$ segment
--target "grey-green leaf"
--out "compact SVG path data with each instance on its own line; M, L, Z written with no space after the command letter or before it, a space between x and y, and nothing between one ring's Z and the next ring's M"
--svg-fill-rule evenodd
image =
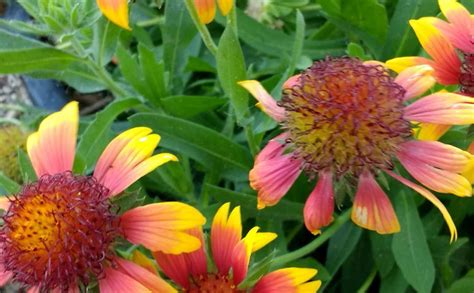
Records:
M238 39L231 26L227 26L221 38L218 47L217 60L218 78L235 111L238 123L242 125L249 112L248 103L248 95L246 91L236 83L246 79L246 68L243 53Z
M420 292L431 292L435 277L435 269L433 260L429 248L420 217L419 216L416 205L413 198L414 194L401 191L394 198L395 207L401 227L401 231L393 235L392 249L396 263L402 272L404 277L413 288Z

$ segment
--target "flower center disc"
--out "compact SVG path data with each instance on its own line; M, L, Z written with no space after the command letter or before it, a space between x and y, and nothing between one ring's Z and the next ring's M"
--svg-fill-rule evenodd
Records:
M461 69L461 73L460 75L459 82L461 86L461 93L474 97L474 54L464 53L464 62Z
M364 65L360 60L352 58L342 58L334 59L329 58L316 62L301 74L298 84L284 91L281 104L286 110L287 118L283 125L288 129L290 136L289 142L295 149L296 157L305 161L304 169L311 176L324 169L330 169L339 176L348 173L358 175L365 169L391 168L391 158L399 144L411 135L410 124L403 119L403 97L406 91L393 80L382 66Z
M25 186L20 194L12 200L10 208L3 217L5 223L1 230L0 244L3 249L2 261L6 271L12 271L15 281L32 286L38 286L42 292L57 288L64 290L71 286L76 286L79 281L88 284L92 275L102 276L104 262L110 259L113 254L111 247L112 242L119 232L118 219L111 210L111 206L107 198L108 190L97 182L91 177L75 177L69 172L52 176L46 175L40 178L38 182Z
M234 293L243 292L236 288L231 279L227 276L218 275L214 274L209 274L208 276L202 277L198 280L195 280L195 283L191 285L191 287L188 292L191 293Z

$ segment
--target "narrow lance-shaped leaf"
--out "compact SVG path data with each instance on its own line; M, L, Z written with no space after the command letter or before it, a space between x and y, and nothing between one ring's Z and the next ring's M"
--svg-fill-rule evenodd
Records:
M0 29L0 73L28 73L40 70L59 70L67 68L71 62L80 60L77 57L46 44L29 38Z
M403 274L405 278L413 288L420 292L431 292L435 277L435 270L433 260L428 245L421 220L418 213L415 203L413 199L414 194L408 194L404 192L400 192L397 196L393 197L396 211L401 225L401 231L393 236L392 249L396 262Z
M227 26L221 38L218 46L217 61L218 77L224 91L229 98L236 114L237 121L240 125L244 125L249 112L248 103L248 93L240 86L236 83L246 79L246 68L243 53L238 39L231 26Z

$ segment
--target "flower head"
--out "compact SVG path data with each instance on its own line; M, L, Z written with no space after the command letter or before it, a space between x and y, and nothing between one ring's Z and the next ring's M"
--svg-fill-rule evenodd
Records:
M176 161L176 157L166 153L151 155L159 142L159 135L151 134L151 129L140 127L131 129L117 136L107 147L99 159L95 170L92 176L76 175L72 173L79 116L77 102L71 102L60 111L52 114L43 120L38 131L30 135L27 142L27 149L33 166L39 178L36 182L25 184L20 192L2 200L1 207L6 210L0 232L0 284L12 279L24 286L41 291L77 289L80 284L87 284L96 279L102 292L117 292L117 285L134 293L160 288L160 292L174 291L172 287L158 277L130 262L119 258L115 255L114 244L121 238L138 245L142 245L151 250L171 253L192 252L201 246L200 240L185 231L204 224L205 218L195 209L183 203L173 202L151 204L126 211L121 215L111 199L141 177L168 161Z
M434 68L434 76L438 82L444 85L449 85L456 84L460 86L460 92L474 97L474 18L466 8L455 0L439 0L438 4L447 21L442 20L434 17L424 17L417 20L411 20L410 24L414 30L421 44L426 51L432 58L431 60L423 57L403 57L397 58L387 61L387 65L392 69L399 72L408 67L423 64L427 64Z
M414 140L411 123L435 123L446 125L474 123L474 99L466 96L444 92L438 92L422 98L408 105L407 101L423 93L433 84L432 69L425 65L406 69L394 79L383 66L376 62L365 62L351 58L328 59L316 62L301 74L291 78L285 83L282 100L277 103L257 81L244 81L239 83L255 96L266 112L283 126L284 133L271 140L256 158L249 177L251 186L258 191L258 207L273 206L283 197L302 171L311 179L318 176L318 182L305 204L304 213L306 227L315 234L331 222L334 206L334 182L343 178L359 178L354 200L352 220L359 225L382 234L398 232L400 228L396 215L388 197L375 179L378 173L383 171L420 193L439 208L448 224L453 240L456 236L456 230L450 215L439 200L428 190L401 177L393 172L396 158L414 178L427 187L438 192L455 194L459 196L472 196L472 188L467 179L461 175L473 164L474 157L469 153L439 142Z
M97 4L103 15L109 19L113 23L127 30L131 30L129 25L128 4L128 0L96 0Z
M262 248L277 237L275 233L259 232L259 227L254 227L242 239L242 228L240 207L236 207L229 214L230 204L226 203L219 208L212 223L210 234L210 245L212 256L216 269L208 268L206 258L205 242L202 230L196 228L191 232L202 240L202 246L198 251L176 255L159 252L154 253L155 259L165 274L187 292L258 292L262 293L275 292L295 292L299 290L307 290L302 292L316 292L320 285L320 281L307 282L317 274L316 269L294 268L279 269L264 276L251 288L243 288L239 286L246 277L252 253Z
M199 19L203 24L207 24L213 21L215 16L216 10L216 0L194 0L195 5L196 9ZM217 0L217 3L222 15L225 16L230 12L234 4L234 0Z

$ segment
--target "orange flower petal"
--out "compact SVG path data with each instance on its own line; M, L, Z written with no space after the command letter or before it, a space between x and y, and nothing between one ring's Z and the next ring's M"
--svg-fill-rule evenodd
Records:
M212 223L211 230L211 246L213 259L219 272L224 275L227 274L232 264L232 254L235 247L242 237L242 225L241 220L240 207L234 208L229 216L230 203L225 203L217 211Z
M472 186L466 178L454 172L438 168L429 163L430 161L420 159L413 153L411 153L409 148L404 148L402 147L397 154L397 156L401 163L412 176L428 188L441 193L451 193L460 196L472 196Z
M254 241L252 244L252 253L257 251L265 246L272 241L277 238L278 235L276 233L268 232L258 232L253 239Z
M410 121L412 121L448 125L465 125L474 123L474 98L447 92L437 92L437 93L424 97L409 105L405 109L404 118Z
M451 242L457 240L457 230L453 220L446 208L441 201L428 190L408 180L397 174L396 174L389 170L383 170L388 174L405 185L416 191L438 208L446 222L450 231L451 237Z
M128 0L97 0L97 4L103 15L107 17L110 21L119 26L127 30L132 30L129 26L128 5Z
M301 268L286 268L274 271L262 277L255 285L251 292L256 293L282 292L313 293L317 291L321 285L321 281L306 282L317 274L317 269Z
M254 227L247 233L246 237L237 243L232 253L232 263L233 281L235 285L240 284L245 278L247 274L249 264L252 251L253 243L256 242L256 237L259 227Z
M215 0L194 0L197 13L202 24L207 24L211 22L212 22L215 16L216 10Z
M388 60L385 64L388 68L398 73L399 73L406 69L410 67L421 65L433 65L433 61L430 60L426 58L420 57L400 57Z
M435 25L450 41L454 46L467 53L474 53L474 46L472 42L474 35L474 19L466 8L461 4L455 0L439 0L438 2L441 10L448 20L449 24L441 20L436 20Z
M395 78L395 82L402 86L406 91L404 99L407 100L418 96L424 93L432 87L436 82L435 78L433 76L434 69L428 65L418 65L416 66L410 67L404 70Z
M320 233L320 229L330 224L333 220L334 202L333 177L331 171L324 171L319 173L319 178L317 184L305 203L304 210L304 220L306 228L313 234L316 235Z
M53 175L59 173L72 170L74 160L79 117L78 103L74 101L69 103L60 111L47 116L41 123L38 131L29 136L27 142L27 150L33 166L38 177L47 174Z
M160 136L156 134L149 134L151 129L143 127L137 127L124 132L115 138L106 148L98 161L94 176L99 182L110 190L110 196L117 195L140 178L152 171L161 165L171 161L177 161L177 159L173 154L163 153L150 157L160 141Z
M186 289L190 288L189 279L191 277L198 279L207 274L207 258L205 250L206 245L205 245L203 233L201 228L195 228L187 231L188 233L198 238L201 243L201 247L196 251L189 253L184 253L176 255L161 253L163 252L155 252L153 253L156 260L162 270L167 276Z
M134 250L131 257L131 261L140 266L146 269L150 272L156 274L157 272L156 267L152 260L148 258L148 257L138 250Z
M471 166L461 174L465 177L466 177L471 184L474 184L474 164ZM474 155L474 142L472 142L468 148L467 151L472 154Z
M3 196L0 196L0 209L4 209L2 210L7 211L10 206L10 201L7 197Z
M419 123L417 128L416 135L415 135L418 140L431 141L435 141L442 137L446 132L450 129L451 125L446 125L427 123Z
M139 282L128 275L112 268L107 267L104 272L105 277L99 280L99 288L101 293L127 293L131 292L138 293L151 293L152 291L144 286Z
M124 260L119 258L115 258L115 262L118 266L118 271L127 275L133 279L137 281L148 289L152 292L159 293L172 293L177 292L173 287L160 277L156 274L152 273L136 264L132 262Z
M351 217L354 223L364 228L375 231L381 234L388 234L395 233L400 231L400 226L396 215L392 205L386 194L380 187L370 172L365 171L360 175L357 192L354 199L353 208Z
M410 24L414 30L422 46L434 60L434 64L430 65L435 69L435 76L439 82L445 85L452 84L458 84L460 72L461 62L454 47L451 44L435 26L433 23L437 21L436 18L428 17L424 17L418 20L410 20Z
M279 122L283 121L285 118L285 109L277 105L277 103L259 82L255 80L244 80L237 83L244 88L253 96L258 100L257 106L261 108L264 112L276 121ZM290 84L294 81L288 81Z
M222 15L225 16L230 12L234 4L234 0L218 0L218 5Z
M124 213L121 217L121 225L126 239L135 244L141 244L153 251L160 251L172 254L176 254L195 251L201 246L199 239L186 232L186 230L196 227L202 226L206 220L198 210L186 204L178 202L166 202L162 203L157 203L135 208Z
M190 286L189 279L191 275L190 272L191 268L187 258L186 253L178 254L174 255L170 254L166 254L162 252L157 251L152 253L153 254L160 268L167 277L171 279L177 284L178 284L183 288L188 289Z
M253 189L258 191L258 209L262 209L268 206L276 205L282 197L286 194L300 174L302 162L293 158L292 154L283 154L283 150L276 149L275 151L270 151L271 155L265 160L259 156L258 156L254 166L249 175L250 184ZM266 152L267 147L273 149L276 142L270 142L261 153Z

